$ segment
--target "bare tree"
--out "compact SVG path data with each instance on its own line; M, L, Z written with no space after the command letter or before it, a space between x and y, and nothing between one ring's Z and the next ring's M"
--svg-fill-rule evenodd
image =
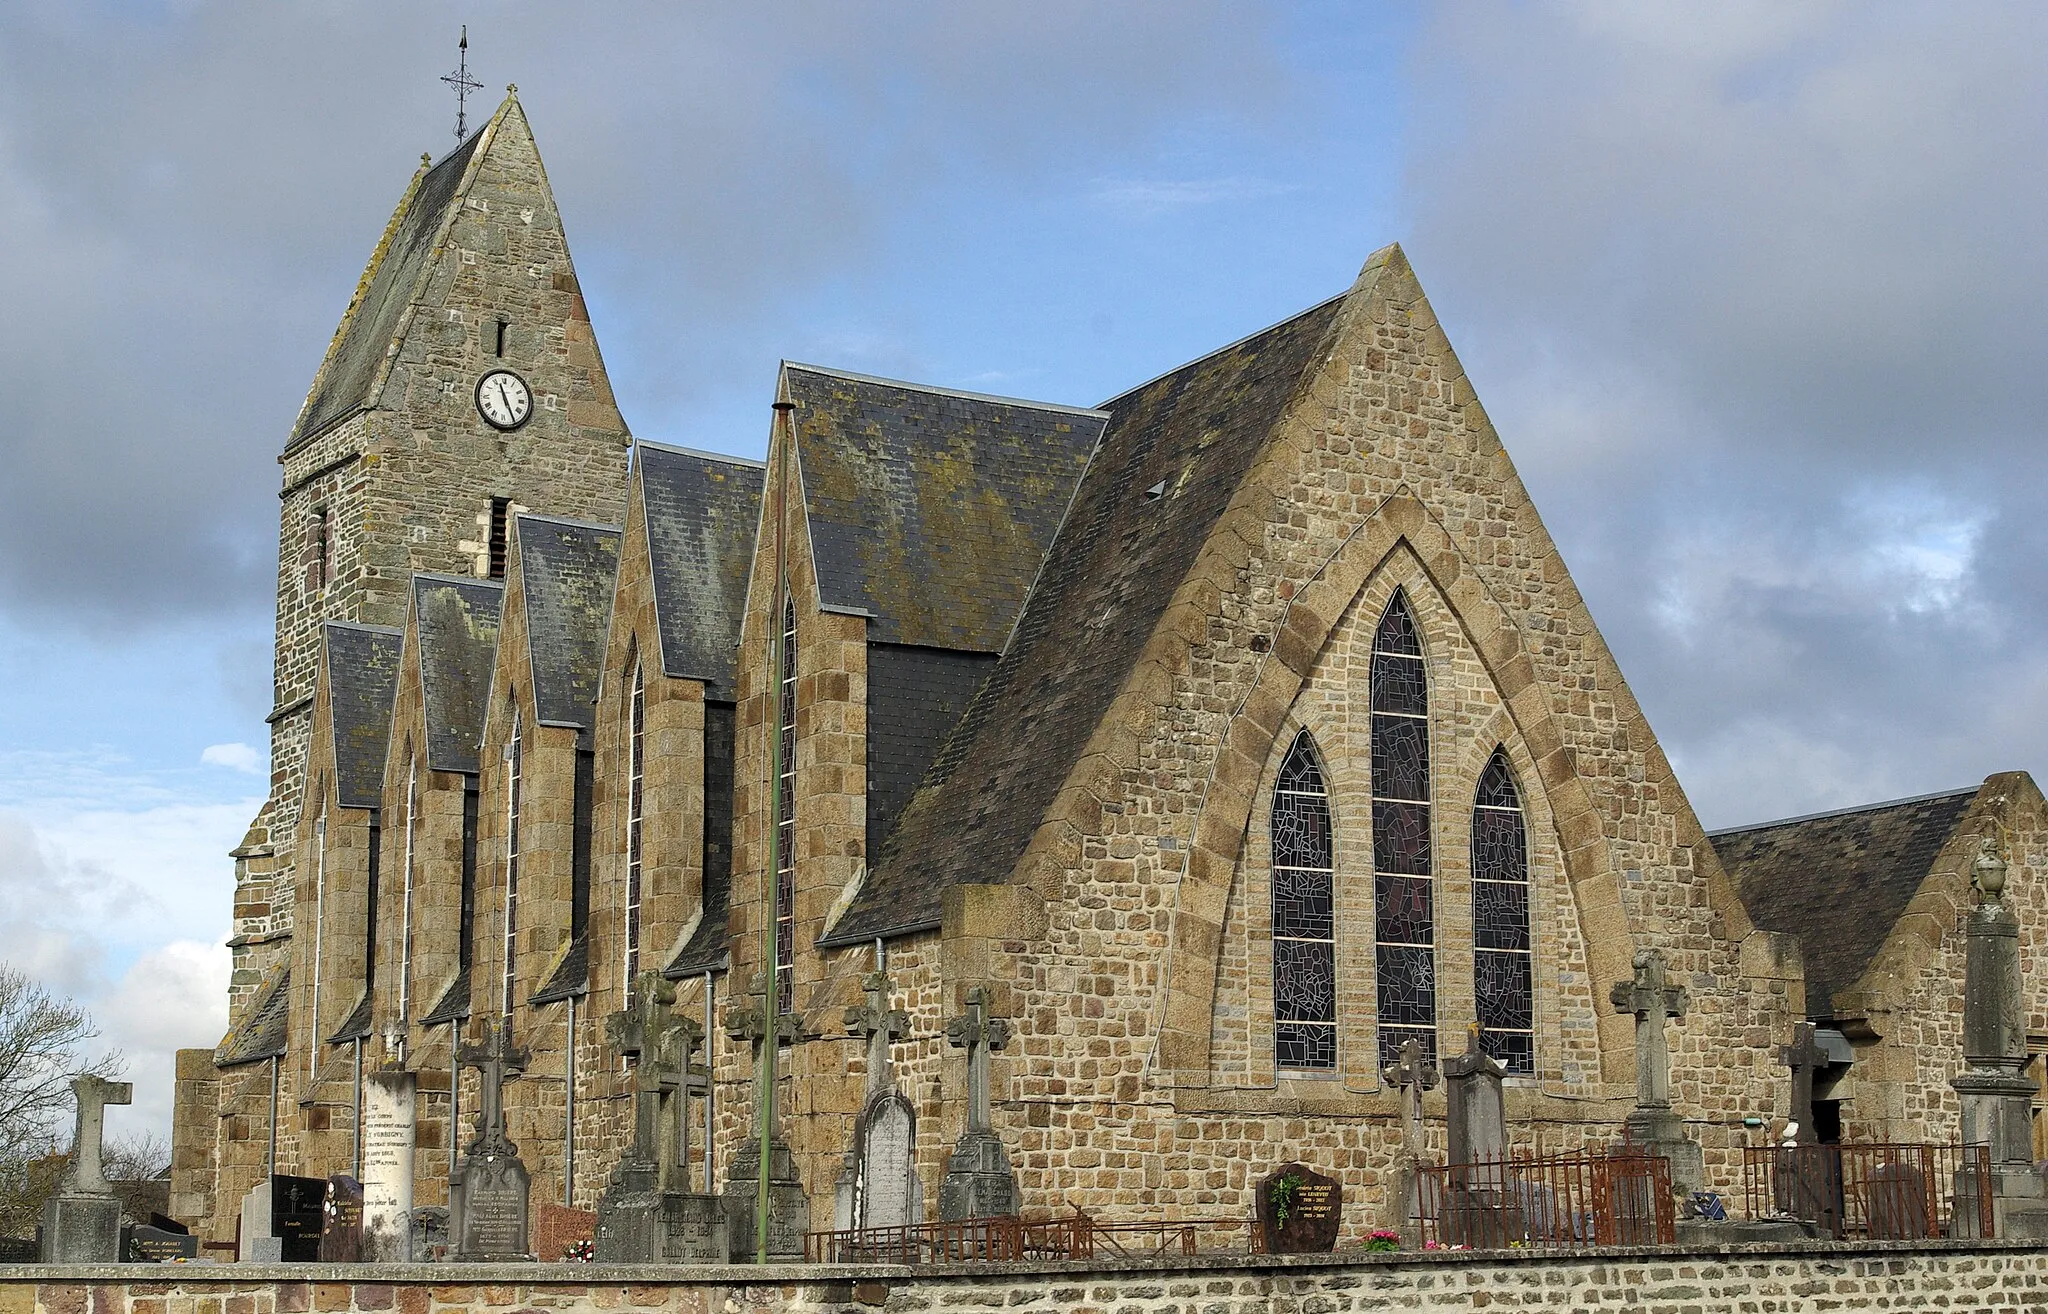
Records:
M54 995L19 971L0 962L0 1235L26 1235L39 1220L42 1202L55 1187L66 1164L73 1099L68 1083L84 1072L116 1077L123 1066L118 1053L88 1054L88 1045L98 1034L88 1014L73 1002ZM143 1147L150 1159L164 1157L154 1149Z

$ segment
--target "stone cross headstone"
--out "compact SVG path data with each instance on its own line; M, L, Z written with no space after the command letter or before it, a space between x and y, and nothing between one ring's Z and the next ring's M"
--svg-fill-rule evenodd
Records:
M1633 1016L1635 1022L1637 1103L1624 1122L1630 1140L1669 1162L1673 1191L1682 1202L1704 1187L1704 1155L1701 1147L1687 1136L1682 1119L1672 1111L1670 1091L1670 1058L1666 1028L1668 1019L1683 1019L1690 1003L1687 988L1669 983L1666 956L1657 948L1643 948L1634 953L1632 979L1612 985L1609 998L1617 1011Z
M755 973L745 994L750 1003L729 1005L725 1018L727 1035L750 1046L755 1076L755 1117L764 1118L770 1147L767 1251L771 1260L802 1260L804 1232L808 1230L809 1203L791 1150L781 1136L776 1093L759 1091L762 1045L809 1039L797 1014L778 1012L763 974ZM757 1255L756 1230L762 1128L759 1122L728 1161L724 1205L730 1253L736 1260L751 1260Z
M460 1046L458 1064L479 1070L481 1092L476 1134L459 1165L451 1207L456 1259L467 1262L516 1261L529 1258L528 1213L530 1177L508 1133L503 1106L503 1084L523 1073L530 1056L514 1043L509 1018L485 1023L485 1044Z
M70 1082L75 1099L75 1129L73 1155L54 1195L45 1202L43 1213L43 1259L52 1263L114 1263L121 1259L121 1205L105 1178L102 1163L105 1106L126 1105L132 1102L132 1085L88 1074Z
M1811 1145L1817 1138L1814 1130L1813 1095L1816 1068L1827 1063L1827 1054L1815 1041L1817 1027L1807 1021L1794 1024L1792 1042L1779 1050L1780 1062L1791 1071L1790 1119L1796 1128L1794 1140Z
M940 1191L940 1219L948 1221L970 1218L1014 1215L1018 1210L1017 1183L1003 1143L992 1127L990 1055L1006 1047L1011 1033L1008 1020L991 1015L991 996L984 987L974 986L965 995L966 1012L946 1021L949 1045L966 1050L967 1082L966 1127L949 1156Z
M608 1016L605 1024L613 1052L633 1060L634 1139L625 1160L655 1168L654 1190L671 1190L679 1155L680 1120L675 1109L683 1075L676 1042L682 1019L674 1013L675 986L657 971L646 971L634 983L626 1009Z
M1342 1182L1299 1163L1286 1164L1256 1184L1255 1216L1264 1254L1326 1253L1333 1250L1342 1224Z
M693 1092L708 1089L708 1072L694 1061L703 1029L673 1012L676 988L657 971L647 971L635 981L625 1009L607 1017L607 1031L613 1051L631 1060L635 1122L634 1141L620 1160L600 1200L595 1219L596 1258L601 1262L721 1262L728 1258L722 1207L717 1197L687 1191L688 1139L687 1099Z
M362 1184L351 1175L337 1174L328 1179L323 1208L323 1222L317 1257L322 1263L360 1263L363 1257L363 1237L364 1197Z
M1396 1188L1389 1198L1400 1203L1396 1224L1410 1244L1421 1242L1416 1226L1421 1216L1420 1182L1417 1170L1425 1151L1423 1128L1423 1094L1439 1084L1440 1074L1431 1054L1420 1040L1411 1037L1400 1046L1400 1062L1384 1067L1383 1079L1396 1093L1399 1104L1402 1139L1401 1159L1397 1167Z
M871 972L863 978L864 1003L846 1008L844 1018L847 1033L866 1042L866 1080L862 1107L835 1191L835 1226L842 1229L909 1226L922 1221L922 1192L915 1161L915 1107L897 1090L890 1055L892 1043L909 1037L909 1020L906 1011L890 1008L890 979L882 972Z
M417 1076L411 1072L389 1069L365 1074L362 1107L363 1131L363 1259L375 1263L401 1263L429 1257L412 1246L413 1177L416 1144Z
M1982 836L1970 875L1980 902L1965 918L1966 956L1964 991L1964 1070L1950 1081L1961 1102L1963 1143L1989 1146L1994 1234L2002 1238L2048 1240L2048 1186L2033 1168L2032 1105L2038 1086L2026 1073L2028 1025L2019 918L2004 896L2009 869L1995 834ZM1958 1236L1973 1236L1980 1226L1974 1208L1955 1209ZM1959 1171L1954 1189L1959 1202L1978 1196L1973 1170Z

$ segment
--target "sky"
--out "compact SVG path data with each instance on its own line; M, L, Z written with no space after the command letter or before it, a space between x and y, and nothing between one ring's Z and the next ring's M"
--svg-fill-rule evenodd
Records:
M111 1132L166 1131L173 1050L214 1044L223 1028L233 848L265 789L277 457L338 317L420 154L453 145L455 37L468 24L476 124L514 82L535 129L620 406L639 437L757 457L779 359L1087 406L1343 290L1375 248L1400 241L1703 822L1713 828L1970 785L1996 770L2048 768L2048 521L2040 513L2048 390L2048 7L2018 3L1270 3L1179 0L553 6L539 3L15 0L0 6L0 670L0 957L88 1006L138 1085Z

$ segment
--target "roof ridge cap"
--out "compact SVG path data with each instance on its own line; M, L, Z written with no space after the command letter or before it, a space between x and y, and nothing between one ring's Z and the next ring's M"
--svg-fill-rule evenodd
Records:
M1708 839L1769 829L1812 821L1852 815L1918 803L1974 795L1984 787L1980 784L1964 788L1940 791L1800 815L1774 820L1706 831Z
M583 520L575 518L528 511L521 511L516 514L515 520L530 520L581 528L617 533L623 533L624 525Z
M707 450L635 437L634 446L665 453L691 456L745 467L766 470L766 462Z
M1107 419L1108 413L1098 407L1086 407L1005 395L992 394L867 374L786 359L780 363L784 371L796 370L858 382L905 389L913 391L1033 409L1084 415Z
M1353 285L1338 293L1244 335L1239 338L1159 373L1130 388L1124 390L1101 403L1097 410L1106 411L1116 403L1165 379L1239 347L1250 341L1347 297L1357 288Z

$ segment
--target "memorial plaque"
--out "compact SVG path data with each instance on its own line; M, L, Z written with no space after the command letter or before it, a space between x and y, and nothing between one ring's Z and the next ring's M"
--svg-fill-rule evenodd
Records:
M278 1257L281 1262L317 1262L320 1257L320 1243L326 1220L325 1209L327 1182L319 1179L275 1174L271 1183L271 1234L278 1242Z
M376 1263L405 1262L428 1255L413 1248L411 1219L416 1131L416 1075L409 1072L386 1071L371 1074L365 1079L363 1103L363 1180L362 1261Z
M450 1245L449 1209L438 1206L423 1206L412 1209L409 1214L410 1252L417 1262L438 1262L445 1258Z
M1256 1213L1265 1254L1315 1253L1330 1252L1334 1247L1342 1223L1342 1190L1340 1181L1299 1163L1286 1165L1257 1184Z
M360 1263L362 1258L364 1196L361 1183L351 1176L337 1173L328 1180L323 1209L323 1226L318 1249L319 1261L331 1263Z
M197 1259L199 1239L182 1229L175 1230L151 1225L138 1225L130 1229L124 1255L125 1262L146 1263L163 1263Z

